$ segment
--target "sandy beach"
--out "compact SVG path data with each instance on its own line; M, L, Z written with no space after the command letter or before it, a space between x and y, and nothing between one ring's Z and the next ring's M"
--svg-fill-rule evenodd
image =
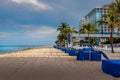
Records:
M76 57L70 56L67 54L61 51L51 47L45 47L41 48L31 49L15 52L13 53L0 55L0 80L120 80L120 78L115 78L102 72L101 67L101 62L97 61L78 61L77 62ZM120 59L120 53L110 54L107 50L106 52L107 54L110 59Z

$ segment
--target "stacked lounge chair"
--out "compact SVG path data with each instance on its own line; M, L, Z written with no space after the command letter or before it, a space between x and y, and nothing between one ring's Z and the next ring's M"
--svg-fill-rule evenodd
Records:
M102 71L107 74L109 74L115 77L118 77L119 79L120 75L120 60L110 60L107 56L103 51L93 50L95 49L91 47L89 48L85 48L77 50L72 49L68 48L66 48L58 46L54 46L54 47L63 51L66 53L67 53L71 56L77 56L77 60L87 60L98 61L102 61ZM102 55L105 59L106 60L102 60L101 56L102 58Z

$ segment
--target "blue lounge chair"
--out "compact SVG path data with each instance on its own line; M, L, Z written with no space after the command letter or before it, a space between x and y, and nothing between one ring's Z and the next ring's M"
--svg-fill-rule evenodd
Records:
M120 77L120 60L103 60L102 63L102 68L103 72L104 72L111 75L115 77Z
M102 52L104 51L94 51L94 49L92 48L83 48L83 50L79 51L79 52L77 56L77 60L88 60L101 61L101 57L102 55L105 59L109 59L105 53Z

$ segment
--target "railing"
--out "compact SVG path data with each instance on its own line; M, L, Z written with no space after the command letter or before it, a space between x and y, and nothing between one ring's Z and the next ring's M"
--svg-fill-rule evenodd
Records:
M105 38L110 37L110 34L89 34L89 37L104 37ZM88 34L74 34L73 37L78 37L76 38L83 37L88 37ZM113 37L120 38L120 35L116 34L114 34Z

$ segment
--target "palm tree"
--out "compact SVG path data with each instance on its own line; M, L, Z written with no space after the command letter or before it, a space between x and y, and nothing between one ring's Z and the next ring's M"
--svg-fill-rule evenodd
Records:
M116 16L120 18L120 0L116 0L110 4L109 7L111 10L114 10ZM119 22L117 26L118 28L118 32L120 35L120 24Z
M114 10L116 14L120 15L120 0L116 0L114 1L109 4L103 6L105 9L110 10Z
M68 24L64 23L60 23L62 24L57 28L57 31L60 31L60 34L59 35L65 36L63 37L62 37L64 41L63 41L65 45L66 43L68 47L68 43L67 39L68 41L68 37L70 34L71 36L73 32L74 33L78 32L74 29L76 28L71 28Z
M108 25L108 28L109 26L111 30L110 35L110 36L111 40L110 38L111 48L111 52L114 53L113 44L113 37L114 31L114 27L118 25L117 24L119 20L117 16L115 14L114 10L109 10L109 13L107 14L102 15L103 18L107 19L107 21L99 21L98 20L99 24L104 24Z
M113 33L114 29L113 31L112 28L113 30L115 25L116 26L118 27L118 34L120 31L120 22L119 24L120 20L119 22L120 18L120 0L116 0L114 1L109 4L104 6L104 8L108 9L110 11L108 15L107 14L108 24L111 29L111 35L111 39L112 38L110 42L111 42L111 47L112 51L111 49L112 53L114 53L113 44Z
M88 34L89 41L90 41L89 34L92 33L100 31L94 27L93 23L89 22L88 24L85 24L81 27L83 28L79 30L79 32Z
M62 45L65 45L66 36L63 36L65 35L60 33L57 37L57 39L62 47Z
M70 27L67 27L63 29L64 33L64 34L66 37L66 44L68 48L68 41L69 35L71 31Z
M114 10L115 11L115 15L119 16L120 18L120 0L115 0L114 2L110 3L108 7L109 7L110 10Z
M110 10L114 11L114 15L116 15L119 19L120 17L120 0L116 0L107 5L104 5L103 7L109 10ZM120 24L119 22L117 26L118 28L118 32L120 35Z
M61 24L57 29L57 31L63 32L64 28L70 27L69 26L67 23L63 22Z
M78 31L74 28L70 28L68 35L71 41L71 45L73 46L73 38L72 40L73 33L78 33Z
M65 46L65 42L67 39L67 35L66 37L67 30L69 26L69 25L64 22L60 23L62 24L57 28L57 32L58 30L60 32L58 36L58 40L64 43Z
M104 25L104 21L102 19L98 21L97 22L98 26L101 26L101 31L102 37L103 39L103 34L104 34L102 26ZM103 43L101 42L102 43L102 47L103 47Z
M79 29L79 34L84 33L85 33L83 28Z
M72 43L72 38L71 40L73 33L77 33L78 31L74 29L76 28L67 27L63 29L63 31L66 37L67 41L66 43L68 47L69 41L68 43L69 38Z

